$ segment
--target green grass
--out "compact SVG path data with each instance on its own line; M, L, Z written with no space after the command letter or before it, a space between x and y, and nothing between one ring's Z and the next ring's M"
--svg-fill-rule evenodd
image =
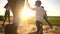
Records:
M60 18L56 17L49 17L48 19L52 25L60 25ZM45 20L43 23L46 24L47 24Z
M4 16L0 16L0 21L3 21L4 20ZM12 15L10 18L10 21L14 20L13 19ZM8 20L9 19L5 20L8 21Z
M48 17L49 22L53 25L55 25L60 26L60 17ZM34 17L30 17L32 18L29 18L28 22L30 23L28 24L35 24ZM0 21L3 21L4 19L4 17L2 16L0 16ZM43 24L46 25L47 25L47 23L44 19ZM14 20L13 19L13 17L10 17L10 21Z
M49 22L53 25L60 26L60 17L48 17ZM33 19L35 18L33 18L30 20L31 24L35 24L34 20ZM43 23L44 25L48 25L46 21L44 19Z
M3 21L4 19L4 17L2 16L0 16L0 21Z

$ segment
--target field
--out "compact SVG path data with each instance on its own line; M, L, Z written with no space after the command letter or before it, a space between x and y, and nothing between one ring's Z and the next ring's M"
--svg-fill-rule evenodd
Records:
M60 26L60 17L49 17L48 20L52 23L50 24L55 25ZM42 22L46 24L46 21Z
M60 17L50 17L52 16L48 17L48 21L53 25L55 25L60 26ZM28 22L31 24L35 24L34 18L35 19L34 17L29 17L31 18L27 19L27 23ZM0 16L0 21L3 21L4 19L4 17L2 16ZM13 18L11 15L10 20L12 23ZM48 23L44 20L43 24L47 25L46 24ZM5 20L8 21L8 20L9 19Z
M60 17L48 17L48 19L51 23L53 25L53 29L49 31L49 27L48 29L49 25L48 27L47 24L45 20L44 19L43 25L44 23L43 30L44 28L43 33L46 34L60 34ZM26 25L27 24L22 24L25 26L22 26L18 29L19 33L20 34L20 33L24 34L28 33L29 34L37 34L35 33L36 29L36 26L33 24L35 24L34 17L31 17L27 20L28 24ZM2 16L0 16L0 24L2 24L4 19L4 17ZM4 30L0 25L0 34L4 34L4 31L2 30ZM12 23L13 17L10 18L10 19ZM9 23L7 21L9 20L7 20L6 23ZM25 23L25 21L23 22ZM46 28L46 26L47 26L47 27Z
M53 25L60 26L60 17L49 17L47 18L49 22ZM34 17L32 19L31 17L29 21L31 22L29 23L35 24ZM47 23L44 19L43 24L46 25L47 25Z
M0 21L3 21L4 20L4 16L0 16ZM13 19L12 15L10 18L10 21L14 20ZM6 22L8 20L7 18Z

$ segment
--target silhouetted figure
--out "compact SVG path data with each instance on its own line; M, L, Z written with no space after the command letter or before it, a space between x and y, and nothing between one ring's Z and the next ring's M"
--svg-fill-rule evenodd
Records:
M50 27L51 28L52 28L52 24L48 21L47 17L45 17L44 15L45 22L46 21ZM43 6L41 6L44 10L46 12L45 10ZM48 15L45 13L46 16Z
M18 26L20 22L20 12L21 12L21 10L24 8L25 0L8 0L8 3L10 7L13 14L13 22L15 25ZM17 20L16 20L17 19ZM16 21L16 22L15 22Z
M25 0L8 0L8 4L11 9L11 10L13 14L13 24L9 25L6 25L5 28L5 34L18 34L17 31L18 26L19 28L20 20L20 13L23 8L24 8Z
M4 20L2 26L6 25L5 24L6 19L8 18L9 25L10 23L10 10L8 4L5 5L7 6L3 7L6 9L4 17Z

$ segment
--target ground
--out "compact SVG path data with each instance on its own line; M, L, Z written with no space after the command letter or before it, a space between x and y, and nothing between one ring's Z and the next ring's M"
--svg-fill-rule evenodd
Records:
M36 28L35 24L23 24L25 25L22 24L18 29L18 34L36 34ZM60 34L60 26L53 26L53 29L50 29L48 25L43 25L43 34ZM4 34L4 27L1 26L2 22L1 24L2 21L0 21L1 25L0 23L0 34ZM6 23L7 23L7 22L6 21Z

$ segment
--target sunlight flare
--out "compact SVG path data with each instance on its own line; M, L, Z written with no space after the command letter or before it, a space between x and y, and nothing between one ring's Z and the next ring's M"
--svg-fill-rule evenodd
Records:
M27 8L26 3L24 7L24 8L21 13L21 19L25 20L26 19L30 18L31 16L35 16L35 11L31 10L32 9Z

